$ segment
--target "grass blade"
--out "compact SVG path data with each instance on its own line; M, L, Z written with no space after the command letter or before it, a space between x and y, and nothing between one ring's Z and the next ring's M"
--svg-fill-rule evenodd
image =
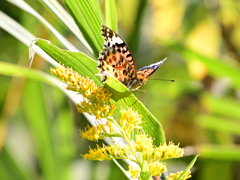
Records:
M193 166L197 159L197 157L200 155L196 155L193 160L192 160L188 166L181 175L182 176L178 176L180 177L176 180L181 180L186 174Z
M107 0L105 1L106 17L106 25L111 29L117 33L118 32L117 21L117 17L115 5L115 0Z
M49 9L52 13L54 13L59 20L73 33L90 53L93 54L93 50L92 49L89 45L88 43L84 38L82 34L78 28L78 27L71 16L68 13L59 3L58 1L52 0L47 0L43 1L40 1L40 3L44 3Z
M101 36L101 24L102 22L97 12L92 4L91 0L78 1L76 0L64 0L64 2L68 8L75 21L86 40L90 45L92 48L94 52L94 57L97 57L103 46L103 39Z

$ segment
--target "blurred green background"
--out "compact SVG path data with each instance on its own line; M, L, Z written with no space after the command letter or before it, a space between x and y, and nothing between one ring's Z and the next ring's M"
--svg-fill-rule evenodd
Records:
M141 100L154 116L162 123L166 136L167 142L172 141L185 148L185 152L188 157L167 162L169 166L169 172L184 170L194 155L201 153L192 171L192 179L201 180L215 179L222 180L240 180L240 81L240 2L236 0L201 1L197 0L147 0L122 0L116 2L119 35L126 41L133 55L138 69L167 57L166 61L159 70L152 75L152 79L174 79L175 83L164 81L149 80L141 89L146 91ZM78 132L86 127L87 121L83 115L78 113L74 105L60 89L40 82L23 78L0 75L0 179L84 179L89 180L122 179L126 178L113 162L101 162L85 161L80 155L88 152L89 146L94 148L95 144L81 138ZM28 67L28 48L7 32L0 28L0 61ZM5 1L0 1L0 10L7 14L25 27L37 37L47 39L59 47L63 48L54 36L32 16ZM76 38L39 2L27 0L27 2L76 46L80 51L84 50ZM32 68L41 70L49 74L50 65L38 56L36 56L33 63ZM100 4L104 12L104 0L99 0ZM123 166L128 166L122 162ZM137 91L136 96L140 95Z

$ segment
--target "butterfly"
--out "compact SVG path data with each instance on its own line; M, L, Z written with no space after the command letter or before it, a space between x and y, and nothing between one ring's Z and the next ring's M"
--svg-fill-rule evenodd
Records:
M101 26L101 34L104 39L104 43L103 50L99 54L98 63L97 67L99 71L99 74L103 83L107 80L107 76L112 76L114 77L123 84L130 90L138 90L138 88L144 85L147 81L149 76L150 76L165 62L166 58L158 62L145 67L141 68L137 71L134 61L133 57L125 41L115 32L103 24Z

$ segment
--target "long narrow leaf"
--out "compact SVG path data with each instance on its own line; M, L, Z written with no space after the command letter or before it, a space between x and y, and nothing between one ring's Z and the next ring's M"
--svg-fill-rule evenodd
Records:
M103 15L99 2L99 0L91 0L92 3L95 9L96 10L101 21L104 22L104 18Z
M26 180L37 179L37 175L35 174L30 174L33 176L29 177L28 175L28 174L23 172L21 168L23 168L17 164L14 160L14 159L9 153L6 148L2 148L0 154L0 167L1 171L0 175L0 179L11 179ZM26 177L27 175L28 177Z
M192 160L188 166L184 171L179 177L177 180L181 180L193 166L197 159L197 157L200 155L196 155L193 160Z
M94 56L97 57L99 52L101 51L103 44L103 40L100 33L101 25L102 22L97 12L92 4L91 0L78 1L76 0L64 0L64 1L75 21L85 38L92 48L94 52Z
M66 25L71 32L75 35L91 54L93 54L93 50L92 49L86 41L77 26L73 19L59 3L58 1L52 0L46 0L44 1L40 1L40 2L45 4L50 10L53 14L54 13L59 20Z
M28 46L30 45L31 41L32 40L36 38L33 34L28 31L22 26L14 20L7 15L1 11L0 12L0 28L4 29L6 31L23 43Z
M15 0L11 1L8 1L15 5L27 12L34 16L35 17L46 27L55 35L62 44L70 50L74 51L78 51L78 49L74 46L64 37L49 23L38 13L30 6L24 1L20 1Z
M106 25L111 29L117 33L118 32L117 23L117 17L116 13L115 0L107 0L105 1L106 17Z
M47 74L42 72L42 71L30 69L27 67L22 67L18 65L8 63L4 62L0 62L0 73L1 75L14 76L28 78L46 83L53 85L58 83L62 83L59 80Z

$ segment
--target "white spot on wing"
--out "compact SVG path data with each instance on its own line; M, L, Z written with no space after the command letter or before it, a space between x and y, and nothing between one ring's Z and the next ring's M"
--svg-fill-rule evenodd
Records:
M121 38L117 36L113 36L112 41L113 44L119 43L118 44L124 43L123 42Z

